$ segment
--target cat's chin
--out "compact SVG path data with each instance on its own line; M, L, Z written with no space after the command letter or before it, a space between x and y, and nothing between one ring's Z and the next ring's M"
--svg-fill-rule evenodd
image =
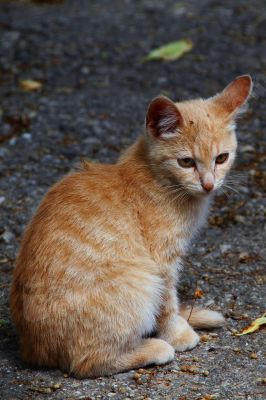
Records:
M216 191L214 190L213 190L209 192L201 190L197 191L190 192L191 196L195 198L202 199L209 198L213 197Z

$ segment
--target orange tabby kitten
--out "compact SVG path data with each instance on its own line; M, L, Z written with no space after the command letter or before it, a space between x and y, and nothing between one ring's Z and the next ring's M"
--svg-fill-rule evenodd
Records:
M237 145L234 120L251 93L252 82L250 76L240 76L219 94L206 100L200 99L176 103L165 97L158 97L151 102L147 112L145 133L122 156L115 165L106 165L86 163L80 171L70 174L50 189L26 231L17 260L11 296L11 311L20 337L22 357L26 361L36 366L58 367L80 378L111 374L152 364L163 364L173 360L175 350L180 351L191 349L197 345L199 337L191 327L217 327L222 325L224 320L221 314L208 310L195 310L187 323L188 311L179 307L176 290L181 260L193 236L205 220L211 194L221 186L234 160Z

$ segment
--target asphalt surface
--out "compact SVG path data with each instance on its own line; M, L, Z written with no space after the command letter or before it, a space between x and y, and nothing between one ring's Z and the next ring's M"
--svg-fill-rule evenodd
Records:
M265 312L266 285L265 264L265 216L266 212L265 191L265 107L266 85L265 24L266 9L264 1L188 1L181 3L171 0L160 1L154 0L77 0L73 1L0 1L0 271L0 399L153 399L214 399L266 399L265 329L240 337L233 335ZM161 93L175 100L212 95L236 76L248 72L255 80L255 92L248 111L238 124L239 152L233 175L234 179L233 190L217 196L211 211L209 222L195 242L187 259L179 289L182 298L192 304L194 290L197 285L203 290L203 297L196 302L222 311L227 318L227 327L212 333L204 332L200 345L193 351L176 355L176 360L168 365L120 374L113 377L79 381L65 376L59 371L34 370L22 363L19 357L17 337L11 323L8 306L8 297L15 257L24 227L48 187L55 182L84 158L104 162L114 162L121 150L133 141L142 130L147 105L152 98ZM183 38L193 40L193 50L179 60L170 62L141 62L150 50L171 41ZM36 80L42 84L41 91L25 92L19 82L26 79Z

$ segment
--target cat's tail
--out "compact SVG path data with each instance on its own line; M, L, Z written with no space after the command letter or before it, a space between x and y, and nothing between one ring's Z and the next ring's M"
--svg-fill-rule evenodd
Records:
M183 318L187 320L192 327L200 329L200 328L205 329L209 329L223 326L225 324L225 320L222 314L218 312L207 309L202 309L194 306L191 313L191 307L181 305L180 308L179 313Z

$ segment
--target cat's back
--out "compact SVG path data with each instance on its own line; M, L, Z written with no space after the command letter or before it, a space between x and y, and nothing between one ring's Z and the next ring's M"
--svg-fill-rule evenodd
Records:
M94 261L99 258L99 253L111 248L115 241L116 237L122 229L121 212L125 217L128 210L123 213L123 189L118 170L115 165L86 164L84 168L65 177L51 188L43 199L34 216L25 231L17 261L14 275L15 279L19 276L25 279L28 271L32 280L42 269L42 274L49 269L50 271L73 262L76 257L80 264L87 263L88 259Z
M91 164L86 163L82 169L66 176L61 180L50 188L40 204L29 226L35 225L39 226L48 222L52 224L62 223L59 217L71 217L71 219L75 217L75 212L86 212L86 218L95 215L96 210L107 205L111 208L113 202L119 201L121 194L121 184L119 174L115 165Z

